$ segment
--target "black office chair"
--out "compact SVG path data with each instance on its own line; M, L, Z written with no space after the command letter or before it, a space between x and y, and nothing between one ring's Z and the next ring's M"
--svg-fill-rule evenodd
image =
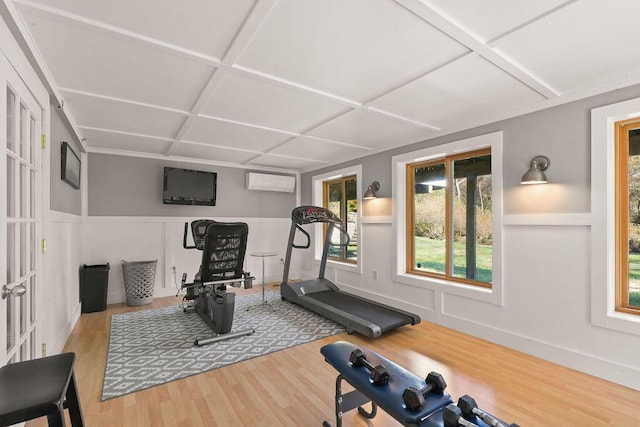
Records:
M252 334L256 331L252 329L241 330L231 333L235 304L235 293L227 293L227 286L241 284L253 278L243 271L243 267L248 235L248 226L244 223L225 223L206 220L197 220L191 227L194 237L195 249L202 243L202 257L200 269L193 283L186 284L186 275L183 275L182 289L186 289L187 293L185 297L193 300L195 310L205 322L215 333L214 337L203 339L196 339L195 344L200 346L225 339ZM203 227L206 223L203 237L202 235ZM188 297L191 289L192 297Z

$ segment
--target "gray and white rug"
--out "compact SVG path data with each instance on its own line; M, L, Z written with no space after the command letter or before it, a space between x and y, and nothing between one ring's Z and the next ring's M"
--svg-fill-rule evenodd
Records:
M212 336L212 332L196 313L190 312L185 314L178 305L112 316L110 338L102 394L103 401L249 359L343 332L345 327L294 304L281 301L278 292L265 292L266 299L278 309L274 312L270 306L261 304L263 296L259 293L236 297L233 330L252 328L256 331L253 335L239 337L201 347L194 347L194 339Z

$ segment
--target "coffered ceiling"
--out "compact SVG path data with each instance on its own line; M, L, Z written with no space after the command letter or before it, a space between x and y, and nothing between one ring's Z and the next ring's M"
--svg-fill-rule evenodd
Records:
M640 1L634 0L394 0L3 0L33 47L54 92L87 151L243 165L248 167L308 171L355 158L640 82L640 57L638 53Z

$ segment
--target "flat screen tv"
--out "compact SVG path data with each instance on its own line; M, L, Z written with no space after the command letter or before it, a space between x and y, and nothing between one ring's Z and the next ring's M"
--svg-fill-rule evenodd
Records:
M80 174L81 164L80 159L67 142L63 141L61 145L61 178L75 189L79 189L80 185Z
M216 206L217 173L213 172L183 169L179 168L164 167L163 196L163 204Z

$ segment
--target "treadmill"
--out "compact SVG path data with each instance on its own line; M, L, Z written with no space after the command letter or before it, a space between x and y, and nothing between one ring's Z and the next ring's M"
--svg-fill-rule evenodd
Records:
M405 325L414 325L420 322L420 316L402 310L341 291L336 285L324 277L329 248L332 244L330 238L336 227L345 237L346 243L340 243L341 247L349 243L348 234L339 226L343 223L338 216L323 207L309 206L301 206L293 209L292 214L292 223L289 237L281 286L281 298L304 307L338 323L346 327L348 334L355 332L370 338L377 338L384 333ZM292 252L293 249L306 249L310 247L310 236L301 226L315 223L328 223L327 231L324 242L324 246L318 278L302 281L289 283L288 277ZM294 244L297 231L301 231L307 240L305 245Z

